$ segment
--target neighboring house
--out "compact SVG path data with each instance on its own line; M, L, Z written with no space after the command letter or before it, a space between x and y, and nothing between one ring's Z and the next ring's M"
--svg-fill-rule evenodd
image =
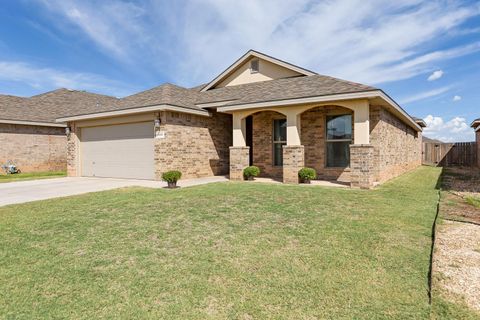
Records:
M116 98L79 91L60 89L53 91L27 98L4 95L0 95L0 164L12 161L23 172L48 171L66 170L66 153L67 140L65 132L66 124L56 123L54 119L68 114L80 112L94 112L99 104L111 104Z
M476 137L476 141L477 159L477 164L479 168L480 166L480 118L475 120L474 120L471 125L472 128L474 128Z
M286 183L298 183L298 170L305 166L316 168L320 179L333 179L350 183L355 187L368 188L421 165L422 120L412 118L391 98L381 90L373 87L322 75L254 51L249 51L208 84L189 89L167 84L121 99L109 105L103 105L94 112L80 111L75 115L57 118L58 123L66 123L69 129L68 150L68 172L70 176L88 176L151 179L160 179L163 172L175 169L182 170L184 179L229 173L232 180L242 180L242 170L249 165L259 166L263 176L280 179Z

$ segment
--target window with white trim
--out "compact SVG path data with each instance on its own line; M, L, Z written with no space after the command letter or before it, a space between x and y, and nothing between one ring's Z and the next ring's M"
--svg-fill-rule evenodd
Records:
M287 126L286 119L275 119L273 122L273 162L274 166L283 166L283 145L286 145L287 141L287 136L286 130Z
M337 115L327 116L326 127L326 167L333 167L344 168L350 166L350 145L352 142L352 117L351 113L346 115Z

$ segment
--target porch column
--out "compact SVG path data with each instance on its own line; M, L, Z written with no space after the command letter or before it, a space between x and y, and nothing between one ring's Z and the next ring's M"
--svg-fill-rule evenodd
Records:
M300 127L301 129L300 116L301 112L297 110L286 111L285 113L287 117L287 145L283 146L283 182L291 184L299 184L298 171L305 165L304 152L304 147L301 143L300 136Z
M235 180L239 181L243 180L243 171L245 167L249 166L249 156L250 148L246 144L246 119L242 113L233 113L233 146L230 147L230 177L229 175L230 180Z
M373 187L374 183L375 170L374 165L375 165L374 148L370 143L369 102L365 100L356 102L354 108L354 143L350 147L350 159L351 181L351 186L364 189L369 189Z

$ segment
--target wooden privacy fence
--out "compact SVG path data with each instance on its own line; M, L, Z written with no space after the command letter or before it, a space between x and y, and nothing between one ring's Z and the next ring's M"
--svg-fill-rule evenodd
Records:
M471 167L476 165L476 142L452 143L432 143L423 143L423 148L422 152L423 156L423 164L430 165L440 166L444 167L461 166Z

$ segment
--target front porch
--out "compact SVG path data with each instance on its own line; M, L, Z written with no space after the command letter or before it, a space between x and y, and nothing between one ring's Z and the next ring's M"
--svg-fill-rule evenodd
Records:
M230 149L230 180L243 180L243 169L250 165L258 166L261 171L261 177L270 178L292 184L298 184L298 171L304 167L312 167L317 171L318 179L349 183L352 187L371 188L374 182L374 150L370 143L370 128L369 124L370 106L368 100L355 100L334 103L280 107L258 108L231 111L233 118L233 145Z

